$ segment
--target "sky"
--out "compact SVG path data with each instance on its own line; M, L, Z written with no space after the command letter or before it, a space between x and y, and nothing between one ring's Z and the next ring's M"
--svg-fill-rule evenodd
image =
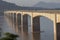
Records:
M56 3L60 2L60 0L2 0L5 1L9 2L14 3L20 6L32 6L36 4L41 1L48 2L56 2Z

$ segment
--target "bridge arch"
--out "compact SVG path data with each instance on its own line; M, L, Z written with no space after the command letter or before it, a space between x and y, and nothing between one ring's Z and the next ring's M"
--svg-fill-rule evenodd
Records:
M44 16L48 18L49 18L49 19L54 21L55 15L55 13L50 14L52 13L33 13L33 15L32 13L33 17L40 16Z
M49 19L48 17L42 16L35 16L37 17L33 17L33 33L40 33L41 40L54 40L54 27L53 20Z

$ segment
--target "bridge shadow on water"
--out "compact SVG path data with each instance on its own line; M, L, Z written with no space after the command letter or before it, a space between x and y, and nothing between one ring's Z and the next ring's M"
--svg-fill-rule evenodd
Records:
M40 40L40 33L33 33L23 32L23 40Z

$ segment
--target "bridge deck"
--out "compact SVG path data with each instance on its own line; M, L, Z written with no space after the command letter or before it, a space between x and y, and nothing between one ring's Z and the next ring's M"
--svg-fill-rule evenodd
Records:
M35 12L42 13L60 13L60 10L8 10L8 11L13 12L14 11L14 12L18 11L23 12L33 12L37 13ZM6 12L6 11L5 10L5 12Z

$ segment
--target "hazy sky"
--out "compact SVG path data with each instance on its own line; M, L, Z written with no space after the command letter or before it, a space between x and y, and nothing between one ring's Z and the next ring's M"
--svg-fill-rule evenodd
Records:
M32 6L41 1L48 2L58 2L56 3L60 2L60 0L3 0L9 2L14 3L21 6Z

